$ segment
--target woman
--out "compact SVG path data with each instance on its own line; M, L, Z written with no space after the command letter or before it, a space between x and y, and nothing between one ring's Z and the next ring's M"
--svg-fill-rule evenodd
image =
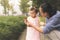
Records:
M44 28L35 27L35 25L31 24L31 23L24 21L26 25L27 24L27 25L31 26L38 31L45 34L50 34L51 32L55 30L58 30L59 34L60 34L59 30L60 30L60 13L58 13L56 9L53 8L49 3L43 3L43 4L42 3L39 9L41 16L46 17L46 24ZM57 39L55 39L55 40L60 40L60 36L59 39L57 38ZM51 39L52 40L52 39ZM54 40L54 39L53 40Z

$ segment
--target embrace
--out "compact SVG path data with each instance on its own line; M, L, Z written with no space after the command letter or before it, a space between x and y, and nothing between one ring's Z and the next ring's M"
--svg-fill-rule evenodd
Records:
M40 39L39 33L47 34L50 38L49 40L60 40L60 12L59 12L53 7L48 3L44 3L40 5L39 10L41 16L46 18L46 22L45 27L41 28L40 29L39 23L39 19L36 15L38 11L37 12L36 8L31 8L30 10L30 14L28 15L30 15L27 19L27 21L25 18L24 23L28 26L27 29L27 33L26 40L40 40L39 37ZM56 34L56 37L54 37L54 35L53 36L52 38L51 34L55 34Z

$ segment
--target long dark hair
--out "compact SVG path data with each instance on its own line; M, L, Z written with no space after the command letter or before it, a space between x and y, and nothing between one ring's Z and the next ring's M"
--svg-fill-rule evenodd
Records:
M49 17L49 18L56 14L57 11L56 8L52 7L52 5L48 3L44 3L39 6L41 7L43 12L47 12L47 13Z

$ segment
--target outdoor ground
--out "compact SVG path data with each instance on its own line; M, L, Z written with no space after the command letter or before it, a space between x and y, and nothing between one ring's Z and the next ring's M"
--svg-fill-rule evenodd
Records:
M22 34L19 38L19 40L25 40L26 36L26 28L23 33L22 31ZM40 40L48 40L46 37L45 39L43 34L39 35L41 36ZM42 25L42 22L41 23Z

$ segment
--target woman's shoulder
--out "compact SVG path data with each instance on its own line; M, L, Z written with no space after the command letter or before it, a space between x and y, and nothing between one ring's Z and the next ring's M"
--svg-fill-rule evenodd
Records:
M60 18L60 11L57 11L56 15L54 16Z
M55 12L57 13L51 18L60 18L60 11Z

